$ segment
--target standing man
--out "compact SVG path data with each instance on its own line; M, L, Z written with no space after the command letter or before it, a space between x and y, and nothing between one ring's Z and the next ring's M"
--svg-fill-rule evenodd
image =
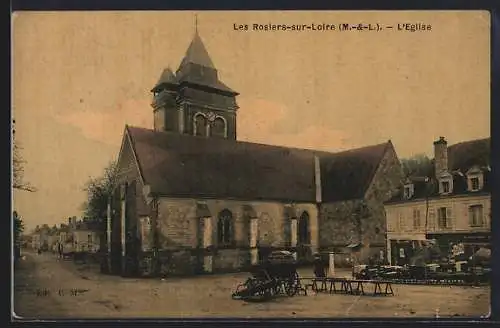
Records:
M59 257L61 259L63 259L63 244L60 242L58 242L58 246L57 244Z

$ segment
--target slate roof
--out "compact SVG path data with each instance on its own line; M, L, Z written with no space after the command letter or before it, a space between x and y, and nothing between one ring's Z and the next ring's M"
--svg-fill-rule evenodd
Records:
M192 74L188 74L179 78L179 84L187 83L188 84L200 86L204 87L208 87L217 91L222 91L231 95L238 95L238 93L229 87L217 78L215 79L207 79L206 77Z
M159 80L151 90L151 92L159 91L164 85L170 85L173 90L179 90L184 85L207 87L213 90L218 91L232 95L237 95L238 93L219 80L217 71L199 34L196 32L175 74L170 68L166 68L162 73Z
M386 151L391 143L389 142L332 154L324 154L321 158L322 192L322 201L332 202L363 198Z
M167 67L162 73L158 81L151 91L152 92L158 91L160 87L170 84L171 85L176 85L178 82L173 72L170 68L171 67Z
M483 138L485 139L480 139L463 142L452 145L448 147L448 165L450 170L453 171L459 170L465 173L470 168L475 165L482 167L490 165L490 160L491 138Z
M397 203L419 199L427 197L433 198L440 197L446 197L471 194L490 193L492 188L491 187L490 154L490 138L485 138L458 143L448 147L448 165L449 171L453 178L453 189L451 194L439 196L439 187L435 178L431 177L427 183L423 181L423 177L408 177L414 185L414 193L410 200L403 199L403 185L397 194L385 203ZM482 190L478 191L468 191L466 172L474 166L478 166L481 170L484 178L484 185Z
M87 231L95 231L99 230L99 224L98 222L88 221L78 221L74 230Z
M127 126L126 130L130 137L145 184L150 185L152 192L162 195L185 197L227 198L241 199L315 202L316 198L314 163L314 157L319 156L322 178L323 202L331 202L351 199L362 198L387 147L387 143L334 154L325 152L260 144L230 140L198 137L167 132L160 132L142 128Z
M127 127L130 135L145 183L150 185L153 193L175 196L192 196L222 198L261 199L287 199L299 201L313 201L315 197L313 157L311 152L257 144L218 139L189 136L134 127Z
M197 32L196 32L191 42L179 67L185 66L189 63L199 64L198 65L215 69L215 67L202 40Z

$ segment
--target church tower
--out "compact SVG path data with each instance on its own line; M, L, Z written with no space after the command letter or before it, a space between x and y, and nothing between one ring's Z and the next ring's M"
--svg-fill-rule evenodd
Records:
M238 106L235 99L238 94L219 80L218 73L196 29L195 34L175 74L170 68L166 68L162 73L159 80L151 92L153 93L154 127L155 131L169 131L203 137L223 138L236 140L236 118Z

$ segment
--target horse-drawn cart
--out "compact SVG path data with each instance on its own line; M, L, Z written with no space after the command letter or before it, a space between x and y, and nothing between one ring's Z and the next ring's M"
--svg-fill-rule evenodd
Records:
M292 254L286 251L281 251L277 252L272 252L266 260L262 263L253 267L249 272L253 275L242 284L238 285L237 289L232 295L232 299L240 299L248 301L261 301L269 299L279 295L293 296L300 292L305 290L301 285L300 278L297 272L297 267L296 262Z

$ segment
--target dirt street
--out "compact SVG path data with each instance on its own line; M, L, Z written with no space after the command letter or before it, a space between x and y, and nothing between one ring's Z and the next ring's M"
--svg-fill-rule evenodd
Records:
M284 297L265 303L248 303L231 299L232 291L249 276L244 273L217 275L191 278L153 279L130 279L100 274L97 268L57 259L51 254L24 253L25 257L16 268L14 285L14 311L19 318L114 318L137 317L274 317L341 317L434 317L437 313L441 318L461 316L479 317L488 313L490 301L490 287L411 286L393 285L395 296L381 297L342 295L334 295L309 292L307 296ZM302 270L300 276L311 276L310 270ZM349 271L338 271L342 275L349 275Z

